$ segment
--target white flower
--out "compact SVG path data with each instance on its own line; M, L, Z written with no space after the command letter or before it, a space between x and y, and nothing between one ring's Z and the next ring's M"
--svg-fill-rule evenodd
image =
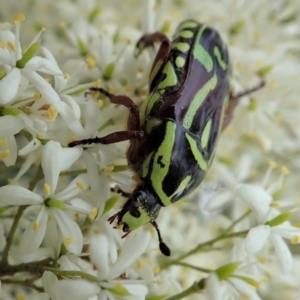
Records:
M250 230L245 240L245 249L250 253L254 254L260 251L269 240L272 243L274 247L284 273L290 272L293 262L292 255L288 247L283 239L284 238L291 240L295 237L300 235L300 229L292 226L288 221L276 226L272 226L268 225L267 221L271 220L280 215L280 212L276 209L270 207L273 198L261 187L248 185L244 184L239 186L236 191L237 196L241 198L244 202L250 206L256 217L260 225L250 229Z
M45 290L51 298L53 300L58 300L62 299L69 300L78 300L87 299L96 295L100 290L99 286L95 283L91 283L85 280L79 279L67 279L59 280L53 273L45 271L42 277L43 288L44 286Z
M39 205L40 209L35 220L27 227L21 238L19 247L15 250L14 255L17 260L22 261L32 261L40 257L57 255L58 247L60 243L64 243L65 247L72 253L80 253L82 249L83 239L81 231L76 222L67 215L64 210L68 209L89 214L92 209L83 209L81 205L78 206L78 201L74 201L74 196L81 192L83 187L87 189L89 185L86 175L79 175L62 191L55 194L60 172L69 168L72 163L81 155L82 149L78 148L61 148L60 144L56 142L50 141L44 147L42 155L42 165L45 176L45 196L28 190L20 186L13 186L9 185L0 187L0 203L6 205ZM48 219L49 215L53 217L59 229L59 234L55 236L55 231L49 234L54 235L52 239L53 242L52 249L48 249L39 248L44 238L48 224ZM54 248L56 250L56 254L52 253ZM63 203L70 201L70 204Z
M213 300L242 299L246 299L257 300L261 299L253 287L242 280L237 278L229 278L228 280L224 280L220 281L218 277L215 273L211 273L206 280L206 288L208 299Z

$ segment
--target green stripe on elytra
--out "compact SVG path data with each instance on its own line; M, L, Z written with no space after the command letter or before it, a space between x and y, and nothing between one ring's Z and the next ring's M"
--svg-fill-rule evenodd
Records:
M195 43L193 51L193 55L195 58L197 60L204 66L207 72L208 72L212 71L213 67L213 61L211 56L207 50L203 47L200 41L202 35L206 27L204 26L202 26L200 30L198 32Z
M208 168L207 161L204 159L202 154L199 149L198 145L197 140L196 140L187 133L186 132L186 137L190 145L190 148L193 154L195 159L197 162L200 169L206 171Z
M208 144L209 139L211 131L212 124L212 120L210 118L206 124L201 136L201 145L202 149L206 148Z
M191 181L192 177L191 175L187 175L182 181L176 190L171 196L171 198L172 198L183 191L187 186L190 181Z
M146 158L143 163L142 166L142 176L144 179L147 175L149 171L150 167L150 162L153 154L153 150Z
M166 195L164 191L162 185L165 178L168 173L171 162L172 154L172 150L175 142L175 138L176 124L170 121L166 125L166 129L163 141L162 142L154 156L152 170L150 178L153 188L163 204L166 206L170 204L170 197Z
M223 60L221 56L221 52L219 48L220 47L215 46L214 49L214 54L217 59L219 66L224 70L226 70L227 67L227 63Z
M177 49L181 52L183 53L188 51L190 49L190 45L189 43L181 42L177 42L172 44L172 49Z
M191 103L184 117L183 121L183 125L186 129L190 129L192 125L193 120L201 105L206 98L210 91L214 89L216 87L217 81L217 77L214 73L214 75L197 93Z
M162 71L166 76L166 77L163 81L162 80L158 86L158 89L162 89L168 87L170 87L176 85L178 81L176 73L172 64L171 61L167 61L167 62L164 67Z
M200 25L196 22L192 20L187 20L189 21L186 21L180 24L180 30L185 29L198 27L196 26Z
M177 56L175 60L175 63L176 67L180 68L183 67L186 61L185 58L181 57L182 56Z

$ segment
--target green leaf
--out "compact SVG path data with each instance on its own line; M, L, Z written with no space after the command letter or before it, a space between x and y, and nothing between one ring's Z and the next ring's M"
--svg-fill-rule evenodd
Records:
M113 74L115 69L115 65L114 62L112 62L108 64L105 69L103 73L103 79L106 80L110 80Z
M163 33L168 33L170 30L170 22L168 21L164 21L163 25L160 31Z
M112 171L113 172L121 172L125 171L129 169L128 165L116 165Z
M100 8L96 6L95 9L92 10L88 17L88 20L91 22L93 22L100 13L102 11L99 9Z
M259 282L256 281L252 278L246 276L236 275L232 275L232 277L240 279L252 286L256 288L260 287L259 286Z
M113 43L115 44L119 41L120 35L120 31L118 30L114 33L113 38Z
M259 69L256 73L258 76L263 77L264 77L272 71L273 67L272 65L267 65Z
M106 214L109 211L114 207L117 202L119 198L119 197L120 196L116 195L111 197L106 201L105 205L102 215Z
M40 43L40 41L36 41L38 42L33 43L26 51L23 55L21 59L16 62L16 66L21 69L22 68L24 68L27 62L35 55L38 50Z
M244 24L244 21L238 21L229 28L229 33L232 35L236 35L241 31L244 26L245 22Z
M21 110L17 108L11 107L7 107L9 108L2 108L1 111L1 115L9 115L16 116L20 114L21 112Z
M163 300L167 298L168 296L168 294L162 294L164 295L160 295L150 296L146 297L146 300Z
M218 160L219 162L228 166L233 166L233 162L232 159L231 159L227 157L222 156L218 157Z
M60 252L61 257L62 255L66 255L68 252L64 244L62 242Z
M4 77L6 76L7 72L8 71L3 70L0 70L0 80Z
M5 213L3 212L7 211L8 207L0 207L0 214Z
M84 43L79 37L77 41L80 53L82 56L86 56L88 53L88 51L85 44Z
M236 270L240 265L240 263L238 262L231 262L233 263L229 263L220 267L215 271L217 274L220 280L224 280L231 276Z
M47 206L49 207L53 207L61 209L61 210L65 209L65 203L60 200L54 199L48 199L46 203Z
M255 111L257 108L257 101L252 98L250 98L250 103L249 101L248 109L251 111Z
M292 14L289 16L285 18L284 18L281 20L280 21L281 24L285 24L293 22L297 20L298 14L299 13L295 13L293 14Z
M118 283L115 287L107 290L114 294L121 297L125 297L130 295L130 294L124 286L120 283Z
M80 89L73 91L70 93L68 94L72 96L73 95L81 94L82 93L88 89L85 88L80 88Z
M277 226L289 220L292 214L291 212L284 212L282 213L276 217L271 220L265 223L268 225L272 227Z

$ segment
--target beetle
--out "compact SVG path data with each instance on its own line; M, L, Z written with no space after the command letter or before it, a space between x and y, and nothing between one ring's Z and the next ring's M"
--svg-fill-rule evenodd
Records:
M236 95L232 94L230 88L230 70L228 50L217 31L205 24L192 20L186 20L179 24L175 34L171 42L161 31L145 35L137 42L137 47L140 51L159 42L160 47L153 63L149 80L149 95L140 108L128 97L124 95L114 95L102 88L90 87L90 92L99 92L108 97L111 103L122 105L129 109L129 114L126 131L115 132L103 137L98 137L71 142L68 146L73 147L78 145L95 143L110 144L130 139L130 145L127 152L128 165L136 175L137 183L136 187L120 211L108 219L111 224L117 218L117 224L122 226L124 237L134 230L148 223L154 226L158 235L160 251L167 256L172 253L163 240L156 222L160 209L177 201L195 189L202 181L212 161L220 133L228 124L232 117L234 109L237 103L237 99L259 89L264 85L263 81L255 87Z

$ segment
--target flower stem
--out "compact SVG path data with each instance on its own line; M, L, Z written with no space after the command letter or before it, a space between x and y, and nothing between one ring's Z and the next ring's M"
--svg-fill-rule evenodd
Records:
M8 261L8 256L10 248L12 244L14 235L19 221L22 216L23 212L28 206L20 206L15 217L12 225L6 239L6 243L5 247L3 251L2 258L0 264L1 265L7 265Z
M79 271L64 270L60 270L55 268L45 266L41 268L45 271L49 271L57 275L59 275L68 278L78 277L86 280L90 282L96 282L100 281L96 277L85 272Z
M180 293L170 297L165 300L178 300L188 296L192 294L201 292L205 287L205 279L201 279L200 281L194 283L189 287L185 290Z
M181 255L177 258L173 260L171 260L167 262L161 266L161 270L164 269L165 269L171 265L175 265L179 263L179 262L187 257L188 257L201 251L205 248L209 246L211 246L215 243L221 240L227 239L235 237L241 237L248 233L248 230L244 230L244 231L237 232L225 235L223 233L217 237L211 240L197 246L193 249Z

